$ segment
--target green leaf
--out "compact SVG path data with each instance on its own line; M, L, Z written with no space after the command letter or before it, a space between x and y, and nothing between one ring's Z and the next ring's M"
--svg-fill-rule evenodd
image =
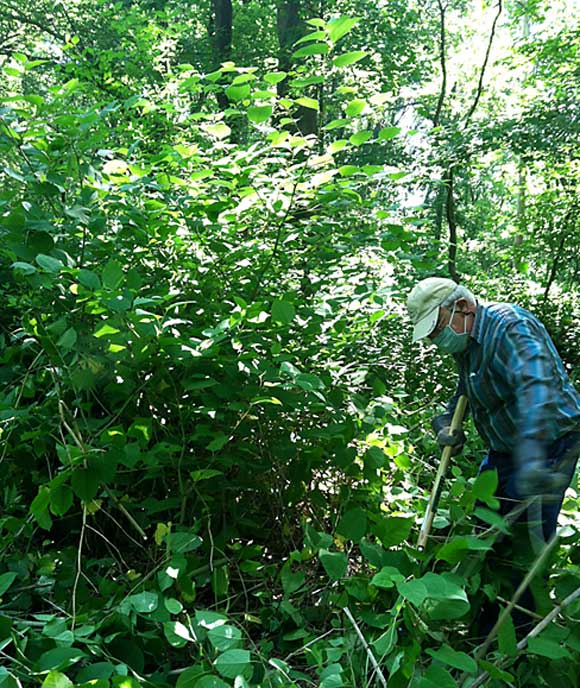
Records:
M46 530L50 530L52 526L52 520L48 512L51 497L49 488L45 486L40 486L37 495L31 503L29 511L36 519L40 527Z
M26 275L30 275L36 273L37 271L36 267L28 263L24 262L17 262L12 263L11 267L16 271Z
M512 618L508 615L498 631L498 643L500 652L510 657L514 657L518 654L517 646L517 642L515 630Z
M74 684L66 675L61 673L57 671L50 671L46 677L42 684L42 688L71 688Z
M206 125L205 129L210 135L216 138L221 139L227 138L231 133L231 128L227 125L223 123L218 123L214 124Z
M456 651L447 645L443 645L439 650L427 649L427 653L440 662L452 667L468 673L473 673L477 672L477 664L475 660L464 652Z
M224 681L219 678L215 676L204 676L195 683L194 688L231 688L229 684L225 683Z
M348 141L345 139L341 139L333 142L328 146L328 151L331 155L336 153L342 150L348 145Z
M78 276L79 283L83 286L89 289L94 290L100 289L101 284L99 276L95 273L87 269L80 269Z
M367 529L367 516L365 511L359 507L355 507L344 514L340 520L336 530L340 534L356 543L358 543L365 536Z
M0 596L2 596L10 587L14 581L17 577L17 573L13 572L8 572L0 575Z
M288 73L281 71L278 72L270 72L265 74L263 78L268 84L275 85L279 83L285 79Z
M115 259L110 259L102 270L102 277L103 285L107 288L112 290L117 288L122 282L124 275L122 267Z
M56 516L63 516L72 506L74 497L72 489L67 485L61 485L50 490L50 511Z
M71 486L74 492L82 501L87 502L91 501L97 494L99 483L98 477L95 471L91 468L79 468L73 472L71 479Z
M399 135L402 130L398 127L391 126L393 127L387 127L380 130L378 136L379 140L383 140L384 141L389 140Z
M227 678L234 678L243 673L246 669L251 667L251 661L249 651L241 649L231 649L218 656L213 664L221 675Z
M190 475L193 481L197 482L210 479L214 477L223 476L223 472L219 470L213 469L197 469L199 470L192 471Z
M499 509L499 501L494 497L498 484L498 478L497 469L485 471L478 475L473 484L471 489L472 493L479 501L483 502L493 509Z
M100 327L93 335L94 337L99 338L109 335L116 334L120 332L120 330L105 323L105 324Z
M396 568L392 566L385 566L376 574L375 574L371 580L371 584L376 587L388 589L394 587L397 583L405 580L405 576Z
M249 120L255 123L262 123L266 121L271 117L273 110L272 105L263 105L261 106L252 106L248 108L247 113Z
M366 101L362 99L352 99L348 104L346 108L346 115L350 117L356 116L360 114L365 110L366 106Z
M325 549L321 549L318 556L327 574L331 580L337 581L344 577L348 568L348 561L347 556L343 553L335 552L331 552Z
M164 623L163 627L165 636L171 646L177 648L182 648L186 646L188 642L193 642L193 638L187 627L182 623L178 621L170 621Z
M403 517L393 516L381 519L373 528L373 532L379 539L385 548L388 548L402 543L408 538L414 523L414 519Z
M356 63L368 55L367 51L353 51L349 52L333 57L333 64L339 68Z
M289 302L281 300L274 300L271 311L271 316L273 321L286 325L292 322L295 316L295 306Z
M251 89L248 84L243 84L241 85L232 85L226 88L225 92L229 99L236 101L240 101L246 98L250 95Z
M86 657L86 653L77 648L67 647L58 647L42 654L37 661L38 672L47 672L53 670L61 670L73 665L82 659Z
M222 652L237 647L241 641L242 636L241 632L237 627L226 624L208 630L208 638L211 643L218 651Z
M195 666L185 670L184 672L180 673L175 684L175 688L195 688L196 685L198 685L198 680L205 672L201 666Z
M38 254L35 259L38 265L46 271L55 274L59 273L63 266L62 262L59 260L50 256L43 254Z
M131 605L136 612L143 613L152 613L157 609L159 600L158 598L158 594L154 592L146 591L127 597L127 602Z
M402 596L413 604L418 607L425 605L425 610L432 619L437 620L460 618L468 612L470 607L465 591L458 583L459 578L452 573L439 574L429 573L418 579L397 583L397 589Z
M354 134L350 136L349 140L353 145L357 146L361 145L367 141L372 138L372 131L362 131Z
M556 641L551 639L544 638L540 637L530 638L528 642L527 653L539 655L551 659L557 659L570 658L570 652Z
M296 98L295 103L301 106L306 108L311 109L318 111L319 109L319 104L317 100L307 97L301 97L297 99Z
M361 18L339 17L330 20L327 24L327 28L330 39L333 43L335 43L352 30L359 22Z
M330 48L328 44L324 43L314 43L303 47L294 52L292 56L295 59L315 55L325 55L329 53Z
M183 612L183 607L182 603L178 600L174 598L164 598L164 604L165 608L172 614L177 614Z
M57 346L62 349L68 350L73 348L77 341L77 331L73 328L68 328L61 336L57 342Z
M106 681L111 678L115 670L115 666L110 662L96 662L84 667L76 674L75 679L77 683L83 683L91 681L103 680Z

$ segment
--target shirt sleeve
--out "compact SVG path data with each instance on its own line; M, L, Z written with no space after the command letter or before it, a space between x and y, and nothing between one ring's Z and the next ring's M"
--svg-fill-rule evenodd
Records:
M531 320L522 320L507 327L502 344L502 351L507 370L507 376L514 393L514 403L516 407L518 441L531 440L545 444L549 438L554 436L553 427L557 402L557 394L554 383L558 376L553 358L547 343L545 330L540 324Z

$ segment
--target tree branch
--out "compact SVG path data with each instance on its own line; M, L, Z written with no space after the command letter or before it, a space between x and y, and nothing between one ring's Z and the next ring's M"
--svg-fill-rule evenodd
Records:
M441 0L438 0L438 3L440 15L440 60L442 75L442 80L436 111L433 120L433 126L436 127L439 125L440 118L444 100L446 95L447 78L446 61L446 44L445 15L446 7L442 4Z
M465 123L467 124L476 110L483 91L483 84L485 73L489 59L493 42L495 36L496 26L503 9L502 0L498 0L497 11L493 21L484 60L480 73L477 89L473 103L465 118Z

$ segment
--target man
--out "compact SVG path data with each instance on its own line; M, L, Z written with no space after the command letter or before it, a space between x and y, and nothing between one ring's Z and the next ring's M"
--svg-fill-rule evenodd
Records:
M510 511L515 501L541 494L541 535L546 541L554 534L565 491L572 478L580 449L580 396L571 383L554 345L542 323L528 311L514 304L478 302L469 290L449 279L433 277L420 281L408 296L407 307L414 327L413 341L428 339L442 350L453 355L460 376L456 392L444 414L433 421L439 444L460 447L465 441L463 433L451 434L449 428L458 396L465 393L475 427L489 449L479 471L497 469L499 481L496 496L500 499L502 515ZM527 604L534 606L528 594Z

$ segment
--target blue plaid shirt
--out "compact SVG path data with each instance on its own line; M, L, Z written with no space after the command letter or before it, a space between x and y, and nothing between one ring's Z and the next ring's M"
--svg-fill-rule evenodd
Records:
M519 306L503 303L479 303L466 352L454 356L459 371L459 382L456 393L449 403L447 412L452 413L458 396L466 393L475 425L480 435L491 449L511 454L523 438L538 441L545 447L572 430L580 430L580 396L569 380L560 357L544 326L534 315Z

